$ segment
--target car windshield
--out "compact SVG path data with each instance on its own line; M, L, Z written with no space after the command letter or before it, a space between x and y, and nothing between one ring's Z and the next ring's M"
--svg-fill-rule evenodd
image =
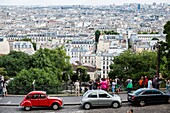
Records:
M86 91L83 95L84 98L89 92L90 91Z
M135 91L134 90L133 94L138 95L145 90L143 89L139 89Z

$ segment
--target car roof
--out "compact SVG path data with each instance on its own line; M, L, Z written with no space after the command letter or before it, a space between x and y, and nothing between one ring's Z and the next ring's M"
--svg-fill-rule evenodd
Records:
M91 92L106 92L107 94L107 92L103 90L98 89L96 90L88 90L89 94Z
M153 88L139 88L142 90L157 90L159 89Z
M44 91L32 91L27 94L46 94L46 92Z

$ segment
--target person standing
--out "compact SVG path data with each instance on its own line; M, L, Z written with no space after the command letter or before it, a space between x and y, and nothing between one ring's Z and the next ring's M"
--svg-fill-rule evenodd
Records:
M145 76L144 81L144 88L147 88L148 84L148 80L147 76Z
M92 90L93 88L93 81L91 79L89 82L89 90Z
M75 89L75 96L78 96L76 97L80 96L80 84L78 80L74 83Z
M169 94L170 94L170 80L167 80L166 83L166 93Z
M100 83L102 91L103 90L107 91L107 82L104 77L103 79L102 77L102 81Z
M116 83L113 79L112 81L112 93L114 94L115 93Z
M0 76L0 95L2 98L3 94L3 76Z
M148 84L148 88L153 88L152 84L152 80L150 79L149 78Z
M116 90L118 95L120 92L120 79L116 78L115 80L116 86Z
M7 96L7 83L8 82L4 81L3 86L3 95L6 96Z
M128 82L126 89L127 87L127 93L131 93L131 91L133 87L132 80L131 79L127 79L127 84Z
M139 84L140 88L143 88L143 82L144 84L143 75L139 81Z

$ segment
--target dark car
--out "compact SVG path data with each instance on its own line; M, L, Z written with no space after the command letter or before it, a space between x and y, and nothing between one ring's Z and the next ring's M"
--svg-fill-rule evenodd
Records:
M145 104L160 103L170 103L170 94L166 94L163 92L157 89L153 88L143 88L139 89L135 91L132 93L128 93L128 101L135 104L139 104L140 106L144 106Z

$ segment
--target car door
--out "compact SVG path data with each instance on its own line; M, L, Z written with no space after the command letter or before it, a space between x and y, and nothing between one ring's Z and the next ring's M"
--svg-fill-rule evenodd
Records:
M153 94L152 96L152 91L151 90L147 90L145 91L140 95L139 99L142 100L143 100L147 103L151 103L155 100L152 98Z
M30 100L33 107L34 106L39 106L39 94L33 94Z
M39 97L39 106L48 106L49 105L47 96L43 94L40 94Z
M87 102L90 102L92 106L98 106L99 104L98 99L97 92L92 92L88 95L88 99L89 101Z
M164 95L162 94L163 93L157 90L152 90L152 93L153 97L152 95L153 101L154 103L163 102L165 101Z
M99 105L102 106L110 106L112 102L112 99L111 98L107 93L103 92L98 92L99 96Z

